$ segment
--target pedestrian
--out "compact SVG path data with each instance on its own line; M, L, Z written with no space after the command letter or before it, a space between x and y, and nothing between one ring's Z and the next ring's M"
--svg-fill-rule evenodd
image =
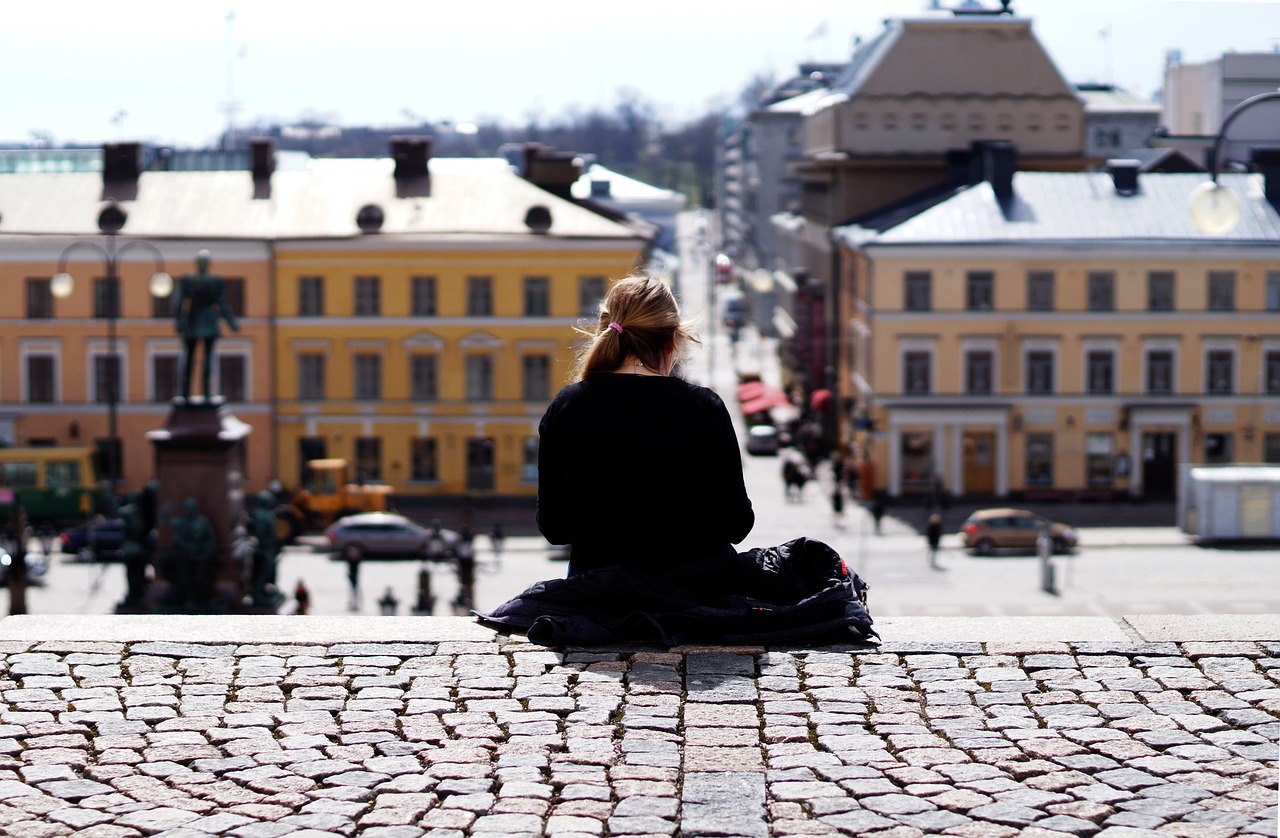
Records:
M935 513L930 515L926 524L925 533L929 551L930 567L937 569L938 567L937 557L942 533L942 520L941 515Z
M360 591L359 584L360 562L361 558L358 550L350 549L345 557L347 565L347 572L350 590L350 597L348 610L354 612L358 611L360 607Z
M296 584L294 592L295 605L295 613L301 615L305 615L309 612L310 598L310 592L303 582L300 578Z
M490 531L490 540L496 563L500 562L502 552L504 547L505 539L505 532L501 522L495 522Z
M874 497L871 510L875 527L875 532L877 535L881 534L882 520L886 512L886 503L883 492L877 491Z

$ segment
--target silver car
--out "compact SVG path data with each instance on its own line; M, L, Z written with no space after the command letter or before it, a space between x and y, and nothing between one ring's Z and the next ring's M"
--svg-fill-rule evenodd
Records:
M365 558L387 559L392 558L426 560L444 560L452 557L459 538L457 533L443 528L426 528L399 514L383 512L374 512L350 515L340 519L324 531L330 549L343 559L350 561L358 561Z

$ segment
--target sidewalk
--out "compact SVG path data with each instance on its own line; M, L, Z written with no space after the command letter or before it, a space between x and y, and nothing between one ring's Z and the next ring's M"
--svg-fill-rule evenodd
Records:
M1280 738L1280 616L884 619L882 645L807 648L545 649L461 618L169 617L59 617L0 619L3 704L0 715L0 832L21 836L410 836L551 835L774 836L820 834L903 836L1210 836L1277 835L1277 742Z

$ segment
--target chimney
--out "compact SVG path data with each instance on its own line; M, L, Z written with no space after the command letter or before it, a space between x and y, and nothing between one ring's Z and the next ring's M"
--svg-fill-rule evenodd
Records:
M250 141L251 152L251 167L252 177L255 183L269 180L275 169L275 152L276 148L275 141L269 138L257 138Z
M1280 148L1252 148L1252 166L1263 175L1264 197L1280 213Z
M390 138L390 151L395 164L394 175L397 198L430 197L430 181L429 162L433 145L432 138L420 136L401 136Z
M1003 203L1013 197L1013 177L1017 167L1016 145L1007 141L985 141L981 145L983 179L989 182L998 200Z
M103 197L119 200L131 200L136 198L139 177L143 169L142 145L136 142L110 143L103 145Z
M1139 172L1141 165L1140 161L1133 159L1112 158L1106 161L1106 170L1113 180L1115 192L1121 196L1131 196L1139 192Z
M571 199L571 186L581 177L582 162L578 155L568 152L558 152L536 143L527 143L524 150L523 176L533 184L561 198Z

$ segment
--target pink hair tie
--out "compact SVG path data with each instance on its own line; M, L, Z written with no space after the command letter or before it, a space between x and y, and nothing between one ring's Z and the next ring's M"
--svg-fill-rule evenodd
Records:
M615 330L620 336L623 332L623 327L616 322L612 322L608 324L608 328Z

